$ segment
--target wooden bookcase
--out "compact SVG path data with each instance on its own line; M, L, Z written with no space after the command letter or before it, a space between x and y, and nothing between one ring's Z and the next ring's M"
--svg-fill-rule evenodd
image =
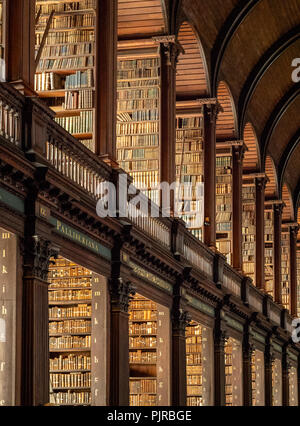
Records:
M134 185L141 190L155 203L160 204L158 186L160 179L160 98L161 94L160 59L157 48L151 49L134 51L120 50L118 54L117 106L117 160L121 168L132 176Z
M300 248L298 244L297 246L297 315L299 318L300 314Z
M169 361L170 327L168 316L168 309L139 294L136 294L130 304L129 311L129 354L130 376L129 388L130 394L130 406L147 406L168 405L169 403Z
M251 357L251 375L252 393L252 406L255 406L256 404L257 391L256 382L257 378L256 371L256 355L254 350Z
M204 405L203 402L203 352L202 327L197 323L193 321L190 325L186 327L186 362L187 384L187 406L200 406Z
M242 200L242 248L243 270L244 274L251 278L255 285L255 269L256 239L256 191L255 180L248 178L244 177L243 181Z
M228 406L233 406L233 344L231 339L227 339L224 350L225 354L225 405Z
M191 192L185 195L181 193L181 198L185 200L181 205L177 204L180 217L184 220L194 236L203 242L203 219L204 213L202 214L204 207L204 174L203 163L204 159L203 154L203 113L193 114L186 112L182 112L181 114L177 113L176 124L176 181L180 184L186 184L191 185ZM177 104L177 109L180 107Z
M264 215L265 225L265 281L265 289L268 294L274 298L274 210L272 204L265 204L265 211Z
M282 404L282 368L281 359L276 358L273 363L272 366L272 405L275 406L281 406Z
M106 362L103 358L105 353L106 339L106 301L105 291L101 277L85 268L74 263L60 256L57 260L52 259L49 272L49 344L50 358L49 362L50 378L50 402L57 405L103 405L106 400L105 380L106 375L105 368ZM99 371L100 361L102 366Z
M232 264L232 188L232 148L230 147L222 149L217 147L216 168L216 247L226 258L228 263Z
M290 252L290 233L288 227L283 227L281 235L281 273L282 299L282 303L286 310L290 310Z
M76 2L62 1L50 1L36 0L36 12L41 11L39 19L36 25L36 56L41 48L41 55L35 76L35 89L56 114L56 121L69 132L91 150L95 150L94 132L95 120L95 12L96 4L95 0L81 0ZM44 46L43 44L43 35L47 35ZM46 25L51 22L49 30Z

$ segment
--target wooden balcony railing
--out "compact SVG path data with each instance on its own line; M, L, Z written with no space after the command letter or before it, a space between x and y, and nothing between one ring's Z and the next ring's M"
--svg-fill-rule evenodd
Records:
M25 98L16 90L6 83L0 83L0 139L6 140L9 146L14 146L24 150L26 156L51 167L79 188L84 189L85 194L96 204L99 195L99 185L103 182L115 182L116 170L112 168L73 137L54 121L52 112L37 98ZM176 219L137 214L137 208L129 202L129 196L127 202L129 217L134 227L143 232L173 254L182 256L197 270L206 276L219 287L223 287L232 294L241 299L253 309L261 313L266 311L266 306L268 306L266 314L272 322L279 326L283 324L283 308L275 303L263 293L246 280L228 264L216 261L219 255L208 248L191 234L185 227L182 221ZM291 318L286 314L285 328L291 331Z

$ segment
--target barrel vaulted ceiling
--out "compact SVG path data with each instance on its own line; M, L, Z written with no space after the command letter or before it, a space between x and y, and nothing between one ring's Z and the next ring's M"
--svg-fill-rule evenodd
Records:
M294 205L286 209L285 220L297 219L293 212L298 210L300 186L300 84L292 80L292 61L296 58L300 58L300 0L119 0L119 38L140 38L163 34L175 34L187 53L179 56L177 76L177 99L189 99L203 97L217 97L224 110L218 117L217 130L217 139L231 138L244 139L248 149L245 159L245 168L246 172L257 171L266 171L270 180L267 186L267 197L271 199L277 195L281 198L287 200L287 191Z

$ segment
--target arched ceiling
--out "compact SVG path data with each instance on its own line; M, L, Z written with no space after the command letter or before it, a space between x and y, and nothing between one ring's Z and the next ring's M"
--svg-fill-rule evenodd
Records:
M290 191L287 185L285 184L284 183L282 190L282 200L285 204L283 210L282 217L282 221L285 222L290 222L294 221L294 214L293 203Z
M271 157L267 155L265 163L265 167L264 167L266 175L268 179L265 190L265 197L270 200L272 199L276 199L278 195L278 186L276 170L274 163Z
M244 129L243 139L245 144L247 148L247 150L245 153L243 164L243 169L246 171L255 171L259 170L260 159L259 156L258 148L258 143L257 138L255 132L251 123L247 123Z
M167 25L174 17L164 16L164 3L168 6L165 10L175 10L179 21L172 27L180 29L178 36L190 56L185 59L179 58L177 84L177 96L183 98L217 96L225 112L219 114L217 126L217 138L245 138L246 145L251 147L245 158L245 169L255 171L265 171L272 174L272 181L267 185L269 198L277 192L276 184L278 177L273 175L278 169L280 184L286 182L291 191L293 201L297 200L300 189L300 150L296 136L299 130L300 102L300 84L292 81L292 60L300 56L300 0L185 0L159 1L119 0L119 22L130 22L133 37L137 37L139 24L148 21L145 31L138 36L167 32ZM202 61L198 71L192 66L189 78L182 75L189 72L188 61L197 50L195 40L201 42L200 55ZM249 127L245 128L246 123L251 123L259 145L258 166L254 159L253 140ZM124 38L129 37L130 27L126 35L125 24L119 29ZM184 80L196 81L186 90ZM150 3L156 8L150 13L147 9ZM204 94L204 84L200 87L199 81L208 83ZM133 10L138 7L140 15ZM271 157L276 165L273 169ZM229 101L232 97L233 104ZM193 27L196 37L192 31Z

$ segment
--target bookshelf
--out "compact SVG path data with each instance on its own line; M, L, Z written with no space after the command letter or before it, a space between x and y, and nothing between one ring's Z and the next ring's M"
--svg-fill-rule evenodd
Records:
M202 114L195 116L177 115L176 122L176 181L180 184L186 184L191 186L190 190L186 193L181 192L180 199L184 199L184 202L178 205L179 216L184 220L194 236L203 242L203 225L204 179L203 160L204 162L203 151L203 119Z
M256 406L257 388L256 383L257 379L256 366L256 354L254 350L251 357L251 374L252 392L252 406Z
M275 406L281 406L282 404L282 373L281 360L276 358L273 363L272 366L272 405Z
M42 10L36 26L36 56L41 46L48 21L52 19L46 40L42 50L35 77L35 89L39 95L56 114L55 120L70 133L91 150L95 151L94 131L95 119L95 14L96 0L81 0L76 2L62 1L47 1L37 0L36 5L36 11Z
M155 203L160 204L158 186L160 180L159 176L160 160L160 88L161 84L160 73L160 58L156 48L143 53L142 49L139 53L123 51L119 52L118 57L117 103L117 159L120 167L132 176L134 186L141 190Z
M265 290L270 296L274 298L274 212L273 207L270 203L270 205L265 205L264 219L265 223L265 282Z
M297 244L297 315L299 318L300 314L300 248Z
M129 314L129 352L130 374L130 406L153 406L157 405L157 331L158 325L157 304L146 298L137 294L130 303Z
M51 259L48 278L49 284L49 346L50 356L49 363L50 385L50 402L56 405L102 405L106 397L104 390L105 386L105 360L102 360L105 350L106 341L105 318L105 306L107 302L104 289L100 276L77 264L60 256L57 260ZM99 369L101 359L102 369Z
M298 406L298 380L297 369L295 366L291 366L289 373L289 406Z
M225 354L225 405L228 406L233 406L233 343L231 338L230 338L226 341L224 350Z
M232 264L232 161L231 146L229 149L217 150L216 165L216 248L225 256L228 263Z
M256 246L255 242L256 238L256 189L255 182L245 181L245 179L243 183L242 196L242 248L243 270L244 274L251 278L255 285L255 256Z
M5 20L6 10L5 12L6 6L6 0L0 0L0 81L5 81L5 43L6 45L5 40L6 36L5 31Z
M200 406L204 405L203 396L203 340L202 327L197 323L193 321L190 325L186 327L186 361L187 383L187 406Z
M289 228L283 228L281 236L281 273L282 299L282 303L286 310L290 310L290 235Z

